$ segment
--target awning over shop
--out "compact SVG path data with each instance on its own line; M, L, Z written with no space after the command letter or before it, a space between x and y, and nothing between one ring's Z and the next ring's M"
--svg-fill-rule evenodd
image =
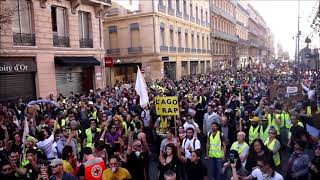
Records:
M68 66L81 66L85 67L92 66L99 66L100 64L100 63L96 58L92 57L55 57L55 64L59 65Z

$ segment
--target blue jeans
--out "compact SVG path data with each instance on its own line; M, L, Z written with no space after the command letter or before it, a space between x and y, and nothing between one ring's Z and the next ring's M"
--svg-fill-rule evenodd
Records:
M222 175L223 159L221 158L209 158L210 165L212 169L212 177L216 180L222 180L222 178L223 180Z

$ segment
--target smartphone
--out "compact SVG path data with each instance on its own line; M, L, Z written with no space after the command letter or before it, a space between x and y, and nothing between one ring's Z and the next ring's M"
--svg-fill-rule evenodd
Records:
M229 157L230 163L234 163L235 158L235 154L231 153L230 152Z

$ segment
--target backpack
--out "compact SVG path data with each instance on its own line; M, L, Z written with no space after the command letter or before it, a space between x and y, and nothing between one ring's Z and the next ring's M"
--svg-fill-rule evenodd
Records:
M197 138L194 138L193 141L192 146L193 144L193 148L195 151L195 145ZM184 148L187 138L184 138L183 142L183 146Z

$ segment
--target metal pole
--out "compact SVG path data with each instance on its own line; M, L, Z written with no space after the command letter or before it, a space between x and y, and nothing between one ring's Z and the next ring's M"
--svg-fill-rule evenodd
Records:
M298 27L297 42L297 60L299 64L300 62L300 33L301 35L300 28L300 0L298 0Z

